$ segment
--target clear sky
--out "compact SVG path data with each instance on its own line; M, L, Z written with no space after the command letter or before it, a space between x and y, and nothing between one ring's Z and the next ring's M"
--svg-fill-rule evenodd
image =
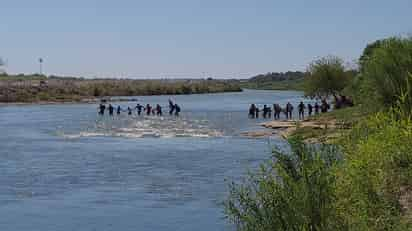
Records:
M102 0L0 0L0 56L7 60L7 71L11 73L33 73L39 70L38 57L44 58L44 72L50 74L95 77L133 77L138 78L189 77L244 78L260 73L275 71L304 70L309 62L318 57L329 55L337 55L349 62L357 59L367 43L382 38L395 35L406 35L412 33L412 0L234 0Z

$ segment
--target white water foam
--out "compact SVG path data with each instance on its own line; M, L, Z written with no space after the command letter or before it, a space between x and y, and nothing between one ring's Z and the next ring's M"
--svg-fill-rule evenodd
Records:
M183 118L149 117L126 117L128 118L123 118L107 120L99 120L90 128L85 131L80 132L76 134L68 134L61 132L62 136L68 139L75 139L83 137L95 137L104 136L130 138L163 138L186 137L208 138L211 137L220 137L224 135L221 132L215 129L210 128L207 120L188 120Z

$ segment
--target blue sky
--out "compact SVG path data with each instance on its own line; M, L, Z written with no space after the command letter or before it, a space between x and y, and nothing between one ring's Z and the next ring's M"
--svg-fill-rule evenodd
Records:
M394 35L409 35L412 31L412 0L347 0L343 1L325 0L290 0L286 1L274 0L202 0L170 0L166 1L154 0L147 1L131 0L72 0L68 1L58 0L16 0L10 1L0 0L0 56L7 60L7 71L11 73L33 73L39 71L38 58L44 58L44 71L48 74L94 77L123 77L146 78L199 77L210 76L218 78L244 78L260 73L275 71L304 70L309 62L318 57L329 55L338 55L348 62L356 60L368 42Z

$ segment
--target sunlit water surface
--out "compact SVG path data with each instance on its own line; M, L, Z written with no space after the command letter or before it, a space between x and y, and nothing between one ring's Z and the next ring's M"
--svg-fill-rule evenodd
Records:
M167 100L171 98L180 104L183 112L179 118L167 115L162 117L130 116L124 114L112 117L97 115L97 105L92 104L11 106L0 107L0 231L17 230L43 231L94 230L149 230L153 231L170 230L204 231L234 229L224 218L222 202L227 194L227 180L237 180L247 172L269 158L273 145L285 145L277 137L253 139L240 136L240 132L261 129L257 124L263 120L247 119L247 111L250 103L267 104L291 102L295 104L303 98L300 92L286 91L246 91L239 93L231 93L200 95L135 97L143 104L162 104L166 113ZM135 106L134 102L121 102L122 107Z

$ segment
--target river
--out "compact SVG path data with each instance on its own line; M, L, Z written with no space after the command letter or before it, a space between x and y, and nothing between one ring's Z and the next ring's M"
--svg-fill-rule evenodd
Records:
M293 91L261 91L245 90L244 92L195 95L137 97L140 103L161 104L166 112L167 99L172 98L183 108L180 118L167 115L160 117L129 116L125 113L113 117L97 115L97 105L91 104L4 106L0 107L0 230L60 231L147 230L153 231L172 230L192 231L229 230L234 229L224 218L222 203L227 193L228 181L240 179L248 170L256 167L271 156L270 152L274 145L284 145L284 141L275 137L254 139L240 136L240 132L261 129L258 125L263 119L247 119L247 111L250 104L255 103L261 107L265 104L280 103L284 105L289 101L295 105L302 99L302 93ZM135 106L135 103L120 102L121 107Z

